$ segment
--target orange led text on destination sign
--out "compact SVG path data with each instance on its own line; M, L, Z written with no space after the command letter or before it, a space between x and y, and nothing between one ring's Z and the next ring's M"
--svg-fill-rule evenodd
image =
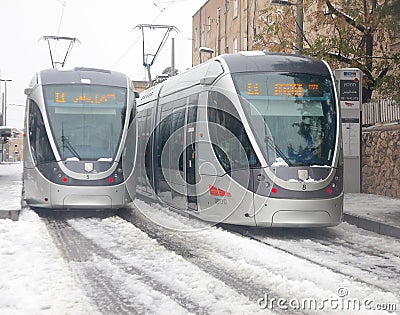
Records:
M275 96L302 96L303 94L303 89L302 84L293 83L287 84L281 83L279 83L274 85L274 92Z
M85 95L79 95L79 96L72 99L73 104L74 103L78 103L97 104L108 103L110 99L114 99L115 101L116 95L114 94L108 93L110 94L102 95L95 94L94 97L89 97ZM65 103L65 93L63 92L55 92L55 103Z

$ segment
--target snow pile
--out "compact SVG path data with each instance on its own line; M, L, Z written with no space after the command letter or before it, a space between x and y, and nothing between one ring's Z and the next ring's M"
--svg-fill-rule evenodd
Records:
M0 164L0 210L17 210L21 209L21 193L22 185L21 187L22 171L22 163L13 163L9 164Z
M44 224L34 212L29 210L24 210L17 222L9 220L0 220L0 264L1 268L0 279L0 314L96 314L96 310L90 305L83 292L77 284L70 270L54 244Z

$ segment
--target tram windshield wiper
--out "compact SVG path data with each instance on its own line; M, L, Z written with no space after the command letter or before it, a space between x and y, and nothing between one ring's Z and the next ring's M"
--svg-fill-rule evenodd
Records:
M68 138L64 136L61 136L61 140L63 145L63 148L67 148L72 154L80 160L81 160L81 158L77 151L74 148L71 144Z
M64 152L64 148L66 148L76 157L80 160L81 160L81 158L77 151L74 148L67 137L64 135L64 131L63 124L62 125L62 134L61 139L63 150ZM65 158L64 153L63 154L63 158Z
M265 143L277 152L278 154L288 166L293 166L292 162L289 159L283 152L275 143L271 137L266 136L265 139Z

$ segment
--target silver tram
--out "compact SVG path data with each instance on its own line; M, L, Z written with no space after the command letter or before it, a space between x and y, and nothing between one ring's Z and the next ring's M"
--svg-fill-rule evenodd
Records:
M343 170L340 121L338 104L332 71L325 62L304 56L258 52L245 52L222 55L212 59L143 92L138 103L138 121L137 195L158 199L172 208L210 222L266 227L309 227L334 226L341 222L343 214Z
M35 208L67 209L74 208L109 209L126 207L132 201L125 184L126 180L132 180L135 150L130 150L130 157L124 159L123 156L126 152L126 139L129 129L135 129L136 100L138 96L130 79L124 74L106 70L86 68L76 68L72 70L59 70L55 69L43 70L35 75L25 93L27 97L27 105L25 122L24 167L23 177L25 200L28 205Z

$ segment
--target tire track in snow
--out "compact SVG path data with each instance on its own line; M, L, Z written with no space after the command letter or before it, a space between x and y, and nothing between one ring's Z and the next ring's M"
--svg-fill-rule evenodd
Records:
M393 281L389 283L389 288L387 279L391 280L400 278L400 272L399 265L394 262L390 263L390 259L383 250L378 250L375 254L372 248L349 242L346 243L336 239L336 234L325 235L321 233L322 229L317 230L279 230L269 231L256 229L252 229L236 226L220 225L227 231L233 232L279 250L310 262L344 276L386 292L391 292L394 286L400 291L400 283ZM349 260L341 262L342 269L336 268L340 260L333 260L345 256ZM293 243L288 245L287 241L293 241L298 242L297 246L298 250L294 248ZM392 258L397 260L400 258L394 255ZM318 254L316 259L312 254ZM308 243L301 242L306 240ZM359 277L362 273L363 277Z
M166 296L186 310L190 313L201 314L207 314L208 310L200 306L192 300L171 288L147 275L144 271L134 266L128 265L106 250L100 247L71 226L64 220L47 218L45 220L51 234L57 245L62 251L68 261L72 262L73 269L80 279L82 283L89 283L87 290L88 295L89 295L103 314L140 314L147 313L146 306L130 301L130 299L119 294L120 286L113 280L92 264L93 255L95 255L109 261L125 273L136 277L143 283L152 289Z
M171 232L148 220L136 211L128 211L123 211L119 214L121 218L129 222L139 229L147 234L150 238L154 239L161 245L180 256L186 260L199 268L203 271L217 279L238 293L248 298L256 304L259 300L267 295L271 300L278 300L281 296L276 294L268 287L257 284L244 274L240 275L229 269L229 266L220 266L210 258L212 248L198 248L190 247L185 237L176 233ZM283 314L287 314L287 310L275 308L272 313ZM301 310L296 310L296 314L307 314ZM230 260L229 256L224 258Z

